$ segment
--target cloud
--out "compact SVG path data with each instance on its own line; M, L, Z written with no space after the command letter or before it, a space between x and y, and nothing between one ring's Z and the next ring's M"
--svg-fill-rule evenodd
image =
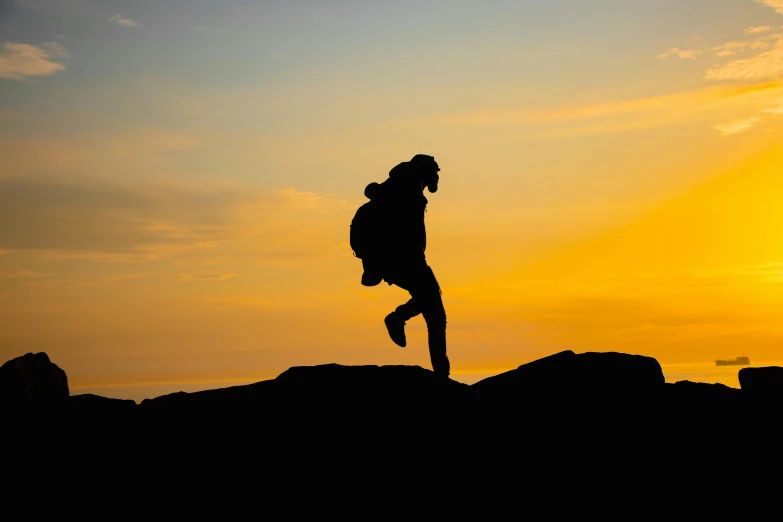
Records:
M734 56L739 52L744 52L750 50L759 50L768 48L773 44L760 40L751 42L731 41L712 48L718 57Z
M778 105L764 109L762 112L766 113L779 115L783 115L783 100L781 100Z
M179 281L204 281L208 282L213 281L224 281L236 277L236 274L230 273L203 273L199 274L181 274Z
M236 295L227 297L210 297L188 298L172 298L165 302L173 304L198 305L211 305L220 307L237 308L262 309L267 310L279 310L283 304L279 301L264 299L251 295Z
M130 19L124 17L120 14L116 14L109 19L109 21L113 22L119 25L126 27L139 27L138 23Z
M51 276L53 274L45 273L41 273L33 271L20 269L16 269L14 270L0 270L0 277L18 279L31 279Z
M239 194L228 192L201 192L171 188L129 188L120 186L67 184L55 181L23 179L0 180L0 248L7 250L37 251L47 258L137 262L153 260L170 253L196 247L204 242L219 241L231 219L232 207L242 198Z
M783 282L783 263L779 262L770 262L761 264L735 267L731 267L719 270L704 271L704 277L720 278L728 284L734 283L738 280L745 282L755 283L759 282L766 283L779 283Z
M3 153L0 179L21 176L27 173L36 172L73 179L79 179L90 173L118 179L135 179L140 175L150 178L171 168L171 158L184 159L197 156L188 154L204 147L206 139L201 135L174 131L170 129L149 127L130 127L107 133L77 131L49 136L27 136L12 132L0 133L0 149ZM112 165L111 170L106 169L106 165ZM21 119L27 114L18 114Z
M772 26L750 26L743 31L745 35L749 35L762 34L768 32L772 30Z
M24 291L32 290L42 292L75 288L86 288L107 285L129 280L134 280L143 278L145 274L119 274L121 275L97 277L81 277L37 278L27 282L23 285Z
M0 53L0 78L6 78L21 81L32 77L53 75L66 69L64 65L57 60L71 56L67 50L57 42L46 42L38 46L24 43L5 42Z
M758 3L763 4L775 10L778 14L783 14L783 0L754 0Z
M347 201L340 199L328 194L324 195L311 192L297 190L293 188L279 190L274 192L274 196L286 205L296 210L304 210L316 212L320 214L329 214L335 211L344 210L350 208Z
M714 67L708 70L705 76L707 80L734 80L755 81L767 79L780 78L783 74L783 39L777 41L773 49L759 54L750 58L732 61L726 64Z
M261 193L235 188L204 190L162 186L130 187L106 183L78 184L46 179L13 178L0 181L0 250L28 254L45 261L66 260L105 263L147 263L165 259L196 263L203 269L205 259L213 259L218 255L244 255L258 263L320 262L327 257L345 253L344 227L354 207L336 197L291 189ZM224 280L235 276L233 271L211 269L209 273L186 272L179 279L193 281Z
M457 125L506 127L509 132L518 132L510 141L523 141L603 134L640 129L656 128L717 118L724 114L728 117L738 111L760 111L778 103L783 93L783 82L774 81L742 86L717 86L667 95L553 109L541 111L523 110L496 110L457 114L447 114L421 120L419 124L453 126Z
M678 48L671 48L663 53L657 56L663 59L671 57L682 59L694 59L699 55L703 54L703 50L695 49L682 50Z
M761 121L761 118L757 117L739 120L735 120L725 123L713 126L713 128L719 131L722 135L724 137L731 135L740 133L750 129L757 123Z

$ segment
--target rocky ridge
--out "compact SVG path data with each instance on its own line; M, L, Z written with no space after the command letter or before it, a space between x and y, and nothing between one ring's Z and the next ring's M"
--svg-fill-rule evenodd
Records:
M659 363L654 358L618 353L578 353L564 351L468 386L452 380L441 381L428 369L406 366L344 366L336 364L291 368L274 379L241 386L190 393L180 392L136 402L89 395L68 395L66 374L43 354L27 354L6 363L0 370L0 402L6 423L5 435L17 436L17 443L43 439L45 444L58 443L78 462L109 462L158 469L162 462L183 462L180 472L194 465L231 470L264 468L288 475L298 469L317 470L344 468L374 476L393 468L405 474L434 467L449 478L457 460L474 472L499 479L501 470L519 469L536 476L571 470L611 469L619 477L644 477L648 470L703 455L702 471L716 455L739 448L773 448L783 384L783 368L745 368L740 371L741 389L695 382L666 383Z

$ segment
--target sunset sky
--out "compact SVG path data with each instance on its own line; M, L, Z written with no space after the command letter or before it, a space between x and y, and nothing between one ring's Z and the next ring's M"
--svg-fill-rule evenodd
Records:
M429 197L427 257L441 284L449 321L448 348L454 374L508 369L558 351L619 351L654 356L663 364L706 362L745 354L755 361L783 359L783 0L511 0L280 1L222 0L0 0L0 363L28 352L44 351L67 372L72 387L219 381L249 382L273 377L291 366L323 363L430 365L422 318L408 323L408 348L398 348L387 336L382 317L409 297L399 287L361 287L361 266L348 245L349 224L369 182L384 180L393 166L419 153L434 155L442 169L440 191Z

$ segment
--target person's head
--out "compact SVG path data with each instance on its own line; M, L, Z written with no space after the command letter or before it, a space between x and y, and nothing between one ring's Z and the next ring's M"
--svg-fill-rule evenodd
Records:
M421 181L423 186L426 186L430 193L434 193L438 191L439 173L440 169L433 156L418 154L413 157L410 163L416 167L416 171Z

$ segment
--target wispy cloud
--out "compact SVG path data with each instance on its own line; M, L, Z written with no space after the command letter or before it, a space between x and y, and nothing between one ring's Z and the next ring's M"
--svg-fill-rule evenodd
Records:
M80 177L80 172L92 171L100 165L114 165L110 176L118 176L119 170L125 169L129 172L142 171L153 171L168 167L169 158L198 150L205 145L204 135L180 132L166 128L140 127L131 127L110 133L90 132L81 133L76 130L67 134L49 137L20 135L11 131L0 135L0 148L3 152L0 179L19 176L27 172L46 172L52 174ZM27 114L20 114L19 118L26 118ZM100 168L101 172L110 172Z
M734 61L714 67L708 70L705 76L707 80L734 80L755 81L767 79L780 78L783 74L783 38L777 42L772 50L766 51L749 58Z
M234 295L236 296L218 297L178 298L169 299L165 302L173 304L196 305L210 305L219 307L232 308L267 309L274 309L279 310L282 304L278 301L262 299L256 296L250 295Z
M53 274L45 273L41 273L29 270L19 269L14 269L12 270L0 270L0 277L16 279L32 279L51 276Z
M746 53L751 56L712 66L705 72L705 79L715 81L756 81L783 77L783 34L765 34L777 29L771 25L760 25L746 27L743 32L745 36L756 36L757 40L749 41L733 40L716 46L684 50L675 47L658 56L662 58L673 57L687 59L692 59L706 51L713 51L717 57L723 58L735 56L741 53ZM755 0L756 2L768 6L783 15L783 0Z
M766 113L771 114L783 115L783 100L781 100L778 105L764 109L762 112Z
M67 58L71 55L63 46L56 42L46 42L40 45L34 45L23 43L5 42L0 53L0 78L4 78L21 81L33 77L53 75L66 69L64 65L57 60Z
M205 242L219 240L224 234L235 204L242 200L241 194L224 192L201 192L171 188L129 188L113 185L82 185L43 180L9 179L0 182L0 222L14 224L0 228L0 249L40 252L42 257L104 261L150 261L183 249L194 248Z
M783 0L754 0L758 3L763 4L773 9L778 13L783 14Z
M331 196L290 189L267 193L251 193L238 188L228 189L196 190L179 187L127 187L111 184L82 185L51 180L8 179L0 181L0 223L14 224L0 228L0 248L46 261L67 260L103 263L146 263L168 259L189 259L204 267L204 259L212 259L216 252L239 251L262 263L317 262L338 252L344 239L339 233L353 208L344 201ZM209 273L184 271L180 279L195 281L221 281L235 276L234 271L210 269Z
M124 281L144 278L144 274L119 274L121 275L98 277L86 277L37 278L24 283L24 289L43 292L76 288L84 288L108 285Z
M712 48L711 50L715 52L718 57L734 56L740 52L744 52L752 50L760 50L768 48L773 44L760 40L750 42L744 41L731 41Z
M760 117L747 118L749 119L735 120L714 126L713 128L720 132L724 137L746 131L753 127L755 124L761 121Z
M207 282L224 281L236 277L237 274L229 273L202 273L198 274L182 274L179 278L180 281L200 281Z
M579 279L530 280L520 281L514 289L488 285L465 295L466 299L475 300L485 306L492 301L508 299L511 304L520 295L524 295L524 305L515 304L517 320L529 323L554 326L558 337L562 335L572 345L634 342L656 344L667 341L679 341L690 343L695 339L713 339L733 336L775 323L775 314L757 314L749 324L735 309L727 308L719 301L712 302L714 295L724 295L736 289L748 289L762 285L779 284L783 282L783 267L776 263L715 269L668 270L652 273L625 274L616 277L587 280ZM698 296L699 306L693 307L687 298L676 302L669 300L672 294Z
M768 32L772 30L772 26L750 26L743 31L745 35L751 35L762 34Z
M717 270L704 271L702 276L717 278L722 280L729 284L740 280L750 282L778 283L783 282L783 263L777 262L763 264L733 267Z
M321 214L330 214L336 211L343 210L350 208L347 201L340 199L328 194L324 195L312 192L302 191L292 188L279 190L274 193L277 198L286 205L291 207L297 211L305 210L315 212Z
M699 55L703 54L703 51L699 49L690 49L684 50L674 47L676 48L671 48L665 52L658 55L658 57L663 59L672 57L682 59L694 59Z
M109 19L109 21L113 22L121 26L128 27L139 27L138 23L130 19L125 17L120 14L116 14Z
M511 110L503 111L482 111L470 113L443 115L420 122L424 124L487 126L507 127L512 132L517 129L520 133L513 141L524 141L532 139L552 139L577 136L602 134L649 128L656 128L708 119L744 110L756 112L777 104L783 94L783 82L767 82L753 85L737 86L715 86L697 90L667 95L561 108L544 111Z

